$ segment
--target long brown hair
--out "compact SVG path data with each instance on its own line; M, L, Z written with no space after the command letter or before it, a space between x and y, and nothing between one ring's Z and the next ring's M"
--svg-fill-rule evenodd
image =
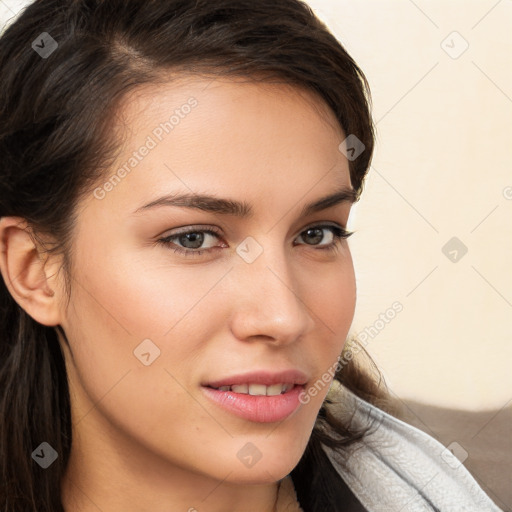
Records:
M279 81L303 87L320 96L333 111L345 133L355 135L366 147L362 154L349 162L351 181L359 199L372 156L374 140L369 87L363 73L342 46L306 4L297 0L38 0L28 6L0 37L0 215L26 218L36 238L48 234L55 243L47 251L62 254L67 287L72 256L70 249L77 204L102 178L120 147L109 126L127 93L143 85L167 81L183 72L214 76L240 76L262 81ZM0 291L0 510L12 512L62 512L61 483L71 451L72 436L70 402L66 370L56 330L32 319L14 300L2 279ZM304 455L291 474L302 508L307 512L347 510L338 477L321 448L321 443L333 445L353 442L366 432L353 432L330 416L323 406ZM334 377L361 397L385 409L391 403L375 367L362 364L359 356L341 367ZM60 454L51 467L44 471L31 459L31 452L44 440ZM329 431L343 435L343 441L329 435Z

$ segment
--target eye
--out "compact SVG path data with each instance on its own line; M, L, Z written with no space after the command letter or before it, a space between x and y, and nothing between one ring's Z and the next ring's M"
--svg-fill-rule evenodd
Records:
M168 246L178 253L188 256L198 256L205 252L204 250L196 250L201 247L208 236L217 238L221 238L221 233L211 228L206 229L194 228L177 233L158 240L158 243ZM180 244L185 245L185 247L181 247L172 241L177 240ZM208 251L213 250L214 247L205 249Z
M175 252L187 256L199 256L204 252L209 252L223 247L202 247L205 241L208 237L221 238L221 233L213 228L204 229L199 227L182 231L157 240L159 244L169 247ZM329 250L333 251L337 249L343 239L346 239L354 233L349 232L339 225L328 225L324 224L312 226L301 232L298 238L302 238L313 242L312 244L308 243L302 245L318 246L316 250ZM324 230L328 230L331 234L331 241L326 244L319 244L325 237ZM180 245L178 245L173 241L177 241Z
M336 250L338 247L342 239L346 239L351 236L354 232L349 232L340 226L336 225L317 225L308 228L299 235L300 237L312 240L314 242L322 241L325 235L321 232L326 229L331 232L332 238L331 242L327 244L319 246L319 250ZM316 242L312 245L318 245Z

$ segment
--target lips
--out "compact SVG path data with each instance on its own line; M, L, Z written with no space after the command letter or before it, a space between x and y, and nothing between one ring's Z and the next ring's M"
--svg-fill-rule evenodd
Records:
M267 423L282 421L288 417L301 407L301 403L299 397L304 388L302 385L295 385L292 389L278 395L257 396L231 391L223 391L206 386L201 388L206 398L210 400L225 411L252 422Z
M308 379L304 373L296 369L287 369L280 371L255 371L203 383L201 387L205 396L214 403L230 413L252 422L267 423L282 421L295 412L301 405L299 397Z
M302 371L295 369L287 369L273 372L267 370L255 371L223 378L222 379L212 380L202 384L204 386L218 389L224 386L251 385L263 385L268 387L279 384L284 385L304 385L308 380L307 376Z

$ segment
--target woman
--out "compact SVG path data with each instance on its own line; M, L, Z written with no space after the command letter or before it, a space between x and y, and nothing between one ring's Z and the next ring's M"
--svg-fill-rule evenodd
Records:
M46 0L33 2L3 34L0 47L1 255L2 290L1 397L1 509L8 511L199 511L271 511L498 510L463 466L435 440L400 421L391 398L359 360L362 347L347 339L355 308L356 287L346 228L351 205L360 198L374 143L367 82L358 66L306 5L297 0Z

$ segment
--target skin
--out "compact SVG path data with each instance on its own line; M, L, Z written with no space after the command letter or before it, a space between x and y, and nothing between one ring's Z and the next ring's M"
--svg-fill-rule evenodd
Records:
M298 368L308 375L307 389L333 365L342 349L355 312L356 290L353 265L347 240L335 241L337 251L319 250L334 241L330 229L323 229L324 238L316 242L303 231L320 222L347 226L351 205L349 201L302 218L301 207L342 187L351 187L347 158L337 148L345 136L330 109L314 94L283 84L260 84L228 78L212 80L197 78L141 89L123 104L117 128L127 130L122 153L99 187L118 169L168 115L193 96L199 104L125 177L102 200L90 195L81 202L73 239L72 293L67 307L59 258L38 256L37 247L16 218L3 218L0 222L2 244L1 271L15 300L35 319L45 325L62 325L71 347L62 342L69 379L73 421L73 443L69 467L63 481L63 502L70 512L272 511L278 482L294 468L304 451L329 384L281 423L250 422L224 410L203 395L201 382L258 369ZM134 214L134 210L168 192L204 192L248 202L254 210L253 217L245 219L179 207L161 207ZM206 234L202 248L216 248L197 257L186 257L155 241L183 227L216 227L222 232L219 238ZM133 354L137 346L148 337L160 350L160 356L146 367ZM251 264L243 260L235 250L250 235L264 250ZM236 453L250 441L263 455L251 468L242 464Z

